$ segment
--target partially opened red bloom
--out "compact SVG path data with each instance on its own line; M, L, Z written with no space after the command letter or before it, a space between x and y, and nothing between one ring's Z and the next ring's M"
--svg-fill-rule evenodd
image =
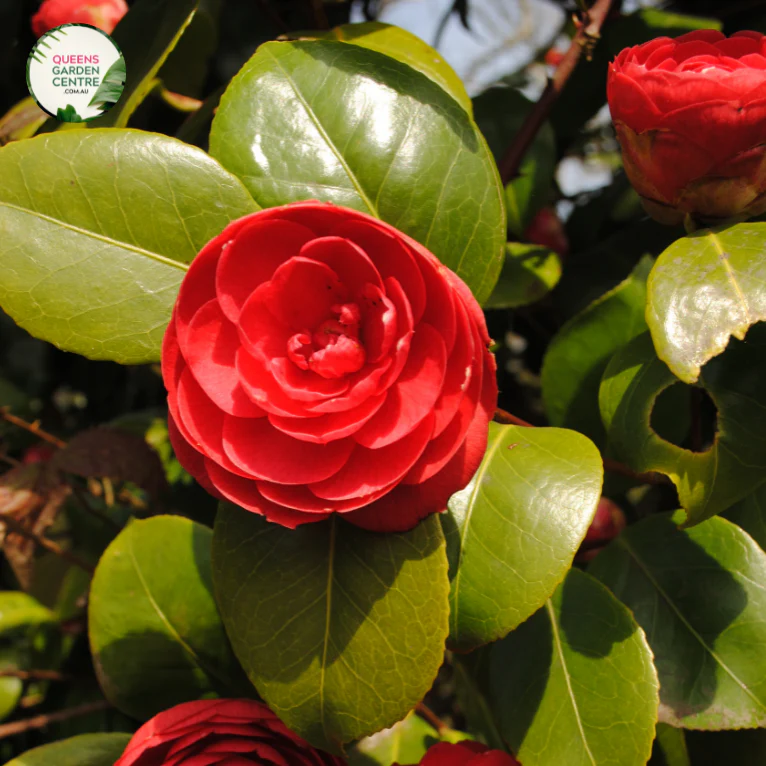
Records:
M380 531L406 531L427 515L445 509L449 496L467 484L482 459L497 393L494 361L482 311L464 283L426 249L391 226L355 211L315 201L264 210L236 221L202 250L184 279L163 345L163 374L168 393L171 438L181 463L211 492L287 527L323 519L335 511L359 526Z
M766 37L758 32L741 31L728 38L716 30L699 30L674 39L663 37L622 51L610 67L608 78L608 103L622 148L626 173L643 200L648 212L662 222L677 223L687 214L708 222L740 215L753 216L766 212Z
M195 701L181 704L152 718L135 733L116 766L288 766L345 766L345 761L315 749L288 729L266 706L251 700L223 699Z
M128 10L125 0L44 0L38 11L32 18L32 27L35 34L39 37L51 29L69 23L79 23L92 25L110 34Z
M430 748L420 762L419 766L520 766L519 762L512 756L500 750L492 750L485 745L477 742L467 740L457 743L438 743Z

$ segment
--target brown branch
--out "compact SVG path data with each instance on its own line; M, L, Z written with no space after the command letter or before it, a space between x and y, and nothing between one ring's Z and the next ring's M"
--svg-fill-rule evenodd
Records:
M94 568L78 556L49 539L41 536L30 530L12 516L8 514L0 514L0 523L6 526L11 532L19 535L31 540L40 547L68 561L72 564L77 566L90 574L94 574Z
M418 715L419 715L431 725L440 734L449 728L441 719L422 702L418 702L415 709Z
M97 702L88 703L53 713L45 714L0 725L0 740L32 730L43 728L53 723L62 722L77 717L109 709L111 706L105 699Z
M493 420L496 422L507 425L516 425L526 427L535 427L534 425L500 408L496 408Z
M30 423L10 413L6 406L0 409L0 418L35 435L39 438L59 448L66 446L66 442L40 428L39 422L34 422Z
M524 157L574 71L585 49L588 59L595 43L599 38L601 28L611 9L612 0L596 0L589 12L583 15L569 48L558 65L553 76L549 81L541 97L531 110L499 164L500 175L504 186L516 177Z
M71 677L56 671L48 670L31 670L27 671L19 670L0 670L0 677L8 677L17 678L23 680L39 680L62 681L70 680Z
M603 458L604 470L609 472L618 474L645 484L658 485L665 485L673 483L665 475L654 472L640 473L634 471L620 462L607 458Z
M603 458L604 470L624 476L646 484L652 484L654 485L671 483L669 478L661 474L653 472L645 473L638 473L621 463L609 458ZM499 423L509 425L516 425L526 427L536 427L533 425L502 409L497 407L493 420Z

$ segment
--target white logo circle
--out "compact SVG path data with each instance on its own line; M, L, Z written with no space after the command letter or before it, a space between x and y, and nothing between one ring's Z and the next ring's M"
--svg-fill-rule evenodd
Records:
M119 48L107 34L93 26L82 24L66 24L49 31L39 39L30 54L27 65L27 79L30 93L43 110L62 121L77 122L92 120L100 116L118 101L124 87L126 71L124 58Z

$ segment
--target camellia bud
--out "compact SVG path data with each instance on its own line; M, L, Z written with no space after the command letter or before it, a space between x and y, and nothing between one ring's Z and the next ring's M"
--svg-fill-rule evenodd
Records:
M576 560L582 563L589 561L608 543L618 535L626 527L626 518L621 508L609 498L602 496L599 501L595 515L583 541L581 548L577 555Z
M524 237L528 242L546 247L563 257L569 252L569 242L563 224L554 210L550 208L542 208L533 218L524 232Z
M128 10L125 0L44 0L38 11L32 18L32 27L35 34L39 37L49 30L68 23L82 23L94 26L109 34Z
M766 211L766 35L746 30L727 38L716 30L698 30L674 39L662 37L622 51L609 68L607 92L610 109L622 150L625 171L649 214L661 223L678 224L688 216L702 223L714 223L737 217L753 217Z

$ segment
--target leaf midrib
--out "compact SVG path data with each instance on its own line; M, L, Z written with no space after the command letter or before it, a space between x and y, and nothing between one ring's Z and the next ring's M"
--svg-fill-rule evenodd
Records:
M545 606L551 624L553 637L562 671L580 735L586 752L593 766L597 766L597 762L592 753L585 733L575 695L572 686L571 680L563 653L563 649L560 635L555 613L551 601L547 600Z
M66 229L73 232L102 242L111 246L130 251L165 265L184 271L188 271L189 265L129 243L120 241L104 235L82 228L45 214L4 201L0 201L0 207L4 207L35 217Z
M155 600L144 578L134 552L132 535L128 535L128 543L127 548L136 574L147 598L160 620L166 627L168 631L188 653L196 665L207 675L217 680L227 688L231 688L231 682L222 676L213 668L208 667L198 654L183 638L178 632Z

